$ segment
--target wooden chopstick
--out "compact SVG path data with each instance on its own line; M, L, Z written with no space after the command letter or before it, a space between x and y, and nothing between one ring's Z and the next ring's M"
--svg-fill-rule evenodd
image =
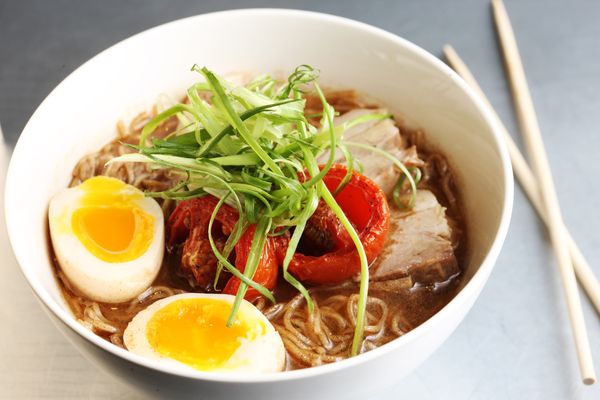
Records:
M453 48L449 45L445 45L443 51L447 60L450 65L478 95L488 108L499 126L505 140L512 163L514 173L544 224L548 225L548 219L543 202L540 196L538 184L530 168L505 126L500 119L469 69ZM563 226L576 276L598 313L600 314L600 283L577 245L565 226Z
M581 376L585 384L593 384L596 380L592 357L576 280L569 252L567 237L562 229L564 225L548 160L538 123L515 38L505 7L501 0L492 0L492 6L494 17L513 97L523 136L531 158L534 175L538 178L539 190L546 211L550 238L557 258L578 357Z

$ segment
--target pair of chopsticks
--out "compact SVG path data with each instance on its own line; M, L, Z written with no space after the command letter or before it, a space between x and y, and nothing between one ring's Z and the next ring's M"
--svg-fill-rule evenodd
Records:
M589 342L582 310L575 274L598 312L600 313L600 284L563 222L557 196L541 134L512 27L502 0L491 0L492 8L514 102L519 119L521 130L532 161L532 171L468 68L451 46L447 45L443 49L446 59L455 70L479 96L488 107L502 132L508 148L514 172L524 191L550 232L550 237L558 263L579 363L581 376L584 383L590 385L596 382L596 377Z

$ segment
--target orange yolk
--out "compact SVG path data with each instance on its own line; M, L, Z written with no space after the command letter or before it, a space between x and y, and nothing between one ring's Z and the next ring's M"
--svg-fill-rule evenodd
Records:
M150 345L160 355L174 359L200 370L212 370L224 366L244 340L251 341L266 333L266 327L263 322L251 319L239 311L232 327L227 327L226 322L232 306L229 302L218 299L200 298L190 298L175 301L158 310L147 323L147 338Z
M153 239L153 228L154 218L146 213L135 202L143 197L141 193L132 191L126 184L113 178L96 177L88 180L80 185L84 192L79 208L74 211L71 218L73 232L91 254L104 261L113 263L130 261L138 258L146 252Z

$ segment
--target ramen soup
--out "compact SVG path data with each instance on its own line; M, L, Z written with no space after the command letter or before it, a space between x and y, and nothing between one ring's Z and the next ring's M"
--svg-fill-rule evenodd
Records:
M466 239L458 192L447 159L428 145L424 134L393 118L383 106L366 101L351 90L321 90L314 68L300 65L285 81L265 75L226 80L206 68L195 67L200 81L189 88L183 101L139 114L128 126L118 122L118 137L95 153L85 156L74 168L70 186L50 200L49 223L56 271L65 299L79 322L114 345L177 367L209 371L263 373L311 367L340 360L377 348L415 328L447 304L458 291Z

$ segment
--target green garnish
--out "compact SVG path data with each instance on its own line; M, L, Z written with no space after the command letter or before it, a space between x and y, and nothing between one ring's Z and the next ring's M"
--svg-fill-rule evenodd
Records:
M370 120L382 120L391 116L375 113L361 116L338 126L333 125L335 110L327 101L317 82L318 71L307 65L300 65L282 86L268 75L262 75L243 86L234 86L205 67L194 66L192 70L201 74L205 81L192 85L187 92L187 104L178 104L156 115L142 130L137 152L116 158L110 162L146 162L180 171L183 181L172 189L146 194L151 196L181 200L210 194L220 199L209 221L209 243L218 260L217 279L223 268L241 280L227 326L232 324L240 304L248 288L252 287L272 302L276 300L269 290L252 280L268 237L292 231L283 265L283 278L304 295L310 313L315 309L309 291L287 270L307 223L322 199L328 204L349 234L357 250L361 262L359 299L357 305L357 319L351 354L358 354L363 335L369 275L366 255L358 234L333 197L350 181L356 161L347 147L355 146L370 149L392 160L405 175L414 194L416 190L415 180L403 164L387 153L367 145L342 141L345 129ZM238 210L240 216L221 253L216 246L211 231L219 208L226 203ZM243 274L228 261L228 256L249 224L257 225ZM332 195L322 180L334 163L337 149L344 157L349 171ZM311 124L305 112L304 94L308 90L316 92L322 104L320 127ZM165 139L152 139L153 131L173 115L178 118L181 126ZM328 152L327 162L320 169L316 159L324 152Z

